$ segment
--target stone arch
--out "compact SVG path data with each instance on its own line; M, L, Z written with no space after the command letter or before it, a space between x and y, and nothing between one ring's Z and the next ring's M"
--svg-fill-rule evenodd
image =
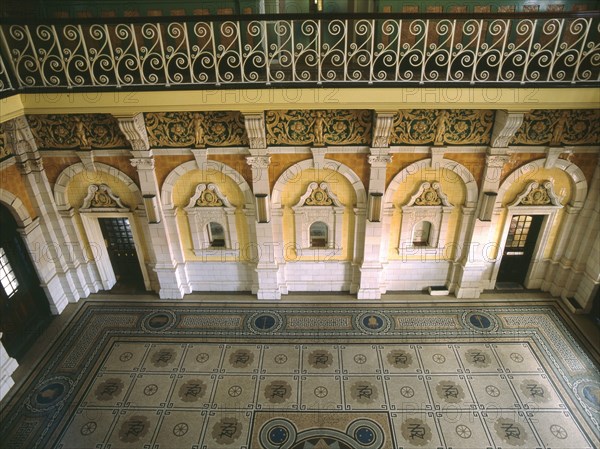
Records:
M54 191L54 195L57 206L60 209L69 209L72 207L68 199L67 192L67 188L74 176L87 170L82 163L77 163L68 167L61 172L55 184ZM142 194L138 187L132 179L124 173L116 168L102 163L95 163L96 170L103 172L115 177L125 184L130 191L134 194L137 199L139 206L142 202Z
M191 171L200 169L195 161L188 161L178 166L170 172L165 180L161 189L161 197L163 208L168 209L174 209L173 190L180 177ZM219 172L233 180L241 191L244 197L245 203L245 208L250 209L254 209L254 198L250 186L240 173L229 166L217 161L207 161L207 168L211 171Z
M557 159L552 168L558 168L565 172L571 181L572 193L570 201L570 205L574 207L582 207L586 198L588 188L585 176L578 166L566 160L561 159ZM499 188L495 206L498 207L502 204L504 197L510 186L520 178L524 174L533 171L544 169L547 158L532 161L512 171L506 179L502 183Z
M465 207L475 207L478 200L478 189L476 181L470 171L463 165L455 161L447 159L442 159L435 168L444 168L455 173L465 184L466 190ZM424 169L431 169L432 159L428 158L416 162L408 166L401 171L393 178L385 192L384 199L384 208L393 208L392 199L395 193L398 189L400 185L407 177Z
M351 184L354 189L356 195L357 201L356 207L361 208L366 208L367 194L364 185L356 173L349 167L342 163L327 158L323 168L332 170L337 172L344 176ZM306 159L295 164L290 167L280 175L275 184L271 196L271 206L276 209L281 208L281 195L285 186L290 180L295 179L296 174L308 169L314 168L314 163L313 159Z
M0 189L0 203L6 207L14 218L17 223L19 227L25 227L31 223L32 219L27 209L21 199L17 197L12 193L4 189Z

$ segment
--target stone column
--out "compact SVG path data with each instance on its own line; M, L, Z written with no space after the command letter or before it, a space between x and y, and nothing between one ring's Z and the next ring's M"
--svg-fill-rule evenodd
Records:
M497 112L491 140L491 145L486 156L486 164L479 194L478 204L475 210L471 212L472 217L467 224L464 244L455 268L452 284L456 285L455 294L457 298L478 298L483 290L490 287L488 279L484 279L486 270L490 263L489 256L492 251L490 244L493 233L491 217L485 217L482 221L480 211L487 197L494 201L499 188L503 167L509 161L508 150L508 144L521 125L524 115L524 111L507 111L501 110Z
M279 283L280 269L275 252L280 248L274 237L273 224L271 218L269 169L270 159L266 145L264 114L260 112L244 114L245 127L249 138L249 150L251 155L245 159L252 168L252 190L257 200L255 204L258 209L258 201L263 201L266 205L268 217L259 217L260 210L256 210L254 226L248 226L254 230L253 242L257 251L254 255L256 262L255 270L257 275L254 282L253 291L259 300L281 300L281 291Z
M74 247L81 243L65 241L67 233L57 209L53 194L34 138L26 118L23 116L6 123L7 143L13 148L17 165L22 175L30 199L39 219L39 230L36 226L24 228L22 234L31 254L36 256L33 260L40 278L41 284L47 295L50 303L50 308L53 314L60 314L69 302L77 302L80 297L88 296L90 292L84 273L86 261L75 257ZM30 246L33 244L41 245L42 249Z
M130 164L137 169L141 192L144 197L145 206L153 209L145 211L148 219L144 225L146 229L145 235L148 247L148 253L158 280L160 298L167 299L181 299L189 290L185 269L176 262L172 249L171 236L162 211L160 192L156 176L154 158L150 148L142 112L131 116L117 116L120 128L130 143L132 148L131 153L133 157ZM150 222L152 215L157 219Z
M389 144L395 111L376 111L375 116L371 154L368 159L370 166L370 176L368 189L369 195L367 207L367 217L357 217L357 221L364 220L364 242L358 242L362 250L362 262L360 266L360 283L357 295L357 299L380 299L383 272L382 260L386 260L385 254L388 250L387 245L382 245L382 240L387 243L388 239L382 239L383 233L390 231L383 229L383 196L386 186L386 174L387 166L391 161L392 157L389 153Z

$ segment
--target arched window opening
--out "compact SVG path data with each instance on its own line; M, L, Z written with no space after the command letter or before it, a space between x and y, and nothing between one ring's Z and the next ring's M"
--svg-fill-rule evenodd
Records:
M214 222L210 222L207 226L209 241L211 247L216 248L221 248L225 247L225 234L223 226L221 224Z
M429 246L429 241L431 230L431 223L428 221L421 221L414 226L413 231L412 240L413 246L418 247Z
M328 237L328 228L326 223L319 221L317 221L310 226L310 246L313 248L323 248L327 247Z

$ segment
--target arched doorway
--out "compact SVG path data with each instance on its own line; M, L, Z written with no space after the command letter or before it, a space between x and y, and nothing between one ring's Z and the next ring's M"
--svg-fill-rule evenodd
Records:
M19 360L32 345L51 320L51 315L46 295L42 288L24 243L18 231L17 223L6 207L0 205L0 271L0 332L2 332L2 342L9 355Z

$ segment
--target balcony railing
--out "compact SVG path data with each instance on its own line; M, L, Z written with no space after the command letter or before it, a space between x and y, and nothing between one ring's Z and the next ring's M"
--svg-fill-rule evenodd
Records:
M86 90L132 88L188 88L343 85L364 86L439 84L458 85L507 85L519 86L531 84L568 85L594 85L600 78L600 22L598 13L577 14L497 15L484 17L476 15L373 15L312 16L304 15L222 16L202 21L200 17L135 19L125 23L123 19L93 19L32 23L0 22L0 90L3 96L19 91Z

